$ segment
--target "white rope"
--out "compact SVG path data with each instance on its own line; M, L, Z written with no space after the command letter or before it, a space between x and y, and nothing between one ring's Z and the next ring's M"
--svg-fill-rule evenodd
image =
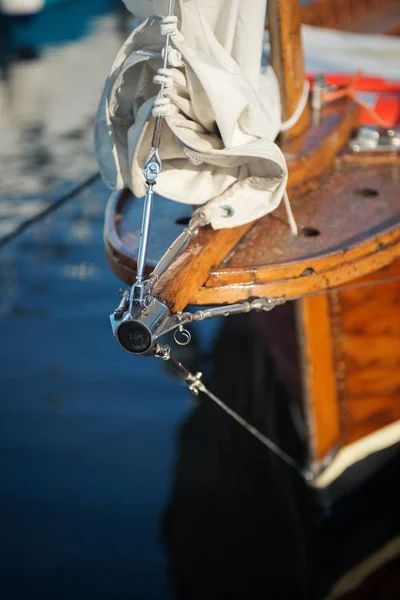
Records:
M176 16L172 15L171 16L167 16L162 19L161 22L161 34L164 35L173 35L177 33L178 29L177 30L178 19Z
M154 106L152 111L152 115L157 118L158 117L168 117L170 113L170 108L171 104L169 98L165 97L161 97L157 96L154 102Z
M296 236L298 235L298 227L295 219L293 214L289 198L287 192L288 191L284 191L283 199L286 211L288 221L290 228L292 234Z
M300 99L297 107L292 116L287 120L281 124L280 131L285 131L289 130L297 123L301 116L307 104L310 89L310 85L309 81L305 78L304 85L302 95Z
M171 87L173 84L173 76L174 74L173 69L165 68L160 68L157 72L152 81L156 84L165 86L165 88Z

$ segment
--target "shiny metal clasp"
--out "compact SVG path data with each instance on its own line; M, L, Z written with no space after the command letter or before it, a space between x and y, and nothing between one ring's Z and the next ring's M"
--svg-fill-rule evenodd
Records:
M144 175L147 185L151 186L155 184L162 167L161 159L157 150L153 150L155 151L151 152L146 162L144 170Z

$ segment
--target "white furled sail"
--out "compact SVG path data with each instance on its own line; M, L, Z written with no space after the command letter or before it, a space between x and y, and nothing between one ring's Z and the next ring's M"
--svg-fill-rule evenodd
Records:
M164 19L168 9L168 0L124 0L127 7L135 16L145 19L128 38L115 59L102 96L95 125L95 142L98 161L103 178L112 189L129 188L140 198L146 191L143 168L150 149L155 116L165 116L160 149L163 166L157 182L156 192L172 200L193 205L203 205L207 217L215 229L237 226L260 218L277 207L285 191L287 179L287 167L282 153L274 141L281 127L281 111L278 85L272 69L261 70L266 0L229 0L179 0L175 5L174 13L179 20ZM167 29L171 34L171 50L168 57L168 69L163 69L162 51ZM158 98L160 80L165 83L165 99Z

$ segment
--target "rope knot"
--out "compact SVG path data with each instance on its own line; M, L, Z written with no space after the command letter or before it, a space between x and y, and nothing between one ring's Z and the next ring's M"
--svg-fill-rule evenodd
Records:
M173 16L167 16L162 18L161 23L161 34L164 35L172 35L176 34L178 30L177 28L178 20L177 16L171 15Z

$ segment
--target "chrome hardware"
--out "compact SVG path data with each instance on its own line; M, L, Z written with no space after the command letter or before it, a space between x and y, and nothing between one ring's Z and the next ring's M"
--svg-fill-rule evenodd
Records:
M349 147L354 153L365 152L395 152L400 150L400 130L388 129L382 129L371 127L361 127L355 139L349 140Z
M181 325L174 333L174 338L175 342L179 345L184 346L189 344L191 340L191 336L190 332Z
M337 89L336 86L328 84L326 80L324 75L321 74L315 77L314 84L311 96L311 107L313 111L319 113L322 108L324 104L322 97L323 92L331 91L335 91Z
M283 298L265 298L259 298L252 301L245 302L224 306L220 306L194 312L195 313L180 313L172 317L171 320L176 319L175 324L173 328L188 324L189 323L195 321L200 321L213 318L226 317L237 314L247 313L253 310L269 312L278 305L284 304L287 301Z
M137 263L137 270L136 281L132 288L131 301L131 307L133 303L143 303L145 288L143 281L147 251L152 207L154 194L153 187L156 183L158 175L161 172L162 164L158 149L160 145L161 128L163 120L161 117L157 117L155 122L152 142L152 146L144 167L144 175L147 187L144 203L142 221ZM170 42L170 35L167 33L164 51L165 51L164 66L167 67L168 53ZM172 17L173 1L169 0L168 14ZM160 95L163 96L165 87L163 83L160 87Z
M155 349L155 356L160 358L165 361L166 361L170 360L171 356L171 348L167 345L163 346L157 345Z
M138 253L136 283L132 286L131 303L142 303L144 298L145 290L143 280L148 243L150 228L150 223L152 208L154 194L153 187L156 184L157 178L161 170L162 165L158 150L153 148L146 162L144 170L144 175L147 187L144 203L140 236Z
M200 371L195 374L196 375L192 374L187 378L188 387L191 392L195 395L198 396L200 391L203 391L204 387L204 385L202 381L202 377L203 375Z
M246 302L225 306L211 308L190 313L190 312L172 314L166 305L156 297L148 293L148 289L144 287L146 293L143 297L141 302L137 302L135 298L135 286L132 286L130 294L126 290L120 304L110 317L113 333L120 345L131 354L146 355L154 354L157 340L161 336L176 329L174 336L175 342L180 345L185 345L191 342L191 334L184 326L194 321L201 321L207 319L230 316L249 312L253 310L260 311L270 311L278 305L285 303L285 298L261 298Z
M162 163L157 149L153 148L148 157L144 169L144 175L147 185L151 186L155 184L162 167Z
M222 205L221 208L222 209L224 210L226 214L225 215L224 214L225 218L229 218L233 216L234 216L235 212L232 206L228 205Z
M129 300L130 294L129 290L120 290L122 294L122 297L120 303L116 309L114 311L113 315L116 321L117 320L121 320L123 316L124 312L125 313L129 306Z
M139 355L149 355L154 354L156 344L158 337L164 333L166 324L170 318L170 312L167 306L161 302L156 298L152 298L151 303L141 304L133 302L125 312L122 319L116 318L114 312L110 317L113 334L123 349L132 354Z

